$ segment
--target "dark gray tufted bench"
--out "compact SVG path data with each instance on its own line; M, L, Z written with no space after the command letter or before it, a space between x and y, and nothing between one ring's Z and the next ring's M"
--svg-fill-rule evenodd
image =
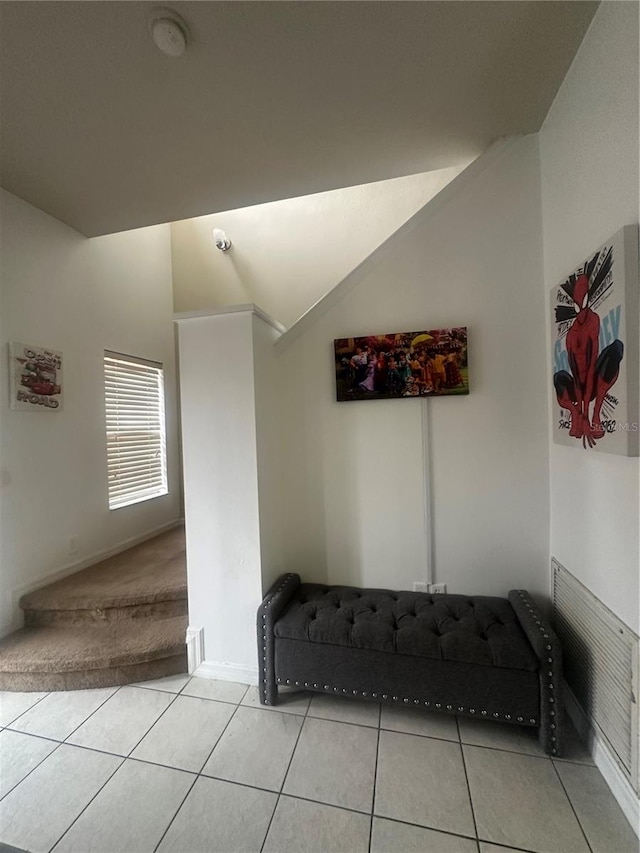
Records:
M561 651L557 637L538 612L528 592L521 590L510 591L508 599L478 596L442 595L302 583L296 573L281 576L269 591L258 611L258 644L260 667L260 699L263 704L277 704L279 683L310 690L494 720L539 728L539 740L549 754L561 755Z

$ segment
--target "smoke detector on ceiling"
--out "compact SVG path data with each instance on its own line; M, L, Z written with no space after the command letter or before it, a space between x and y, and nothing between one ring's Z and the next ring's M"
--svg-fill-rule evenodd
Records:
M187 46L187 39L188 31L184 20L173 10L164 8L155 9L149 21L149 32L156 47L165 55L171 57L178 57L185 53Z

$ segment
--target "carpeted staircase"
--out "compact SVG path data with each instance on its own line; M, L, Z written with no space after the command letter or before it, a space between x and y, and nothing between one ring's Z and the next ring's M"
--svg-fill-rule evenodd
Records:
M187 623L187 592L184 529L176 528L124 552L23 596L20 602L25 618L25 627L0 642L0 690L19 691L49 691L111 686L152 679L187 671L185 638Z

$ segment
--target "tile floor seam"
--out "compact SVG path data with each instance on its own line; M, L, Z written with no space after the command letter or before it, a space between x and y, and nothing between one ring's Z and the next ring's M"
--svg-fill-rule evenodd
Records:
M168 689L164 690L160 688L153 687L146 687L141 684L129 684L127 685L122 685L129 687L141 690L152 691L168 695L172 695L176 696L180 695L180 691L176 692Z
M181 767L177 767L173 765L164 764L160 762L144 759L134 756L119 756L115 753L116 757L123 757L128 761L133 761L139 763L176 771L197 777L200 775L197 771L187 770ZM114 753L106 753L110 755Z
M68 738L95 713L114 696L119 692L120 687L116 687L113 693L106 697L103 702L90 712L86 718L77 726L63 739L59 740L53 737L48 738L42 735L35 735L30 732L20 731L22 730L12 729L12 731L17 731L23 734L29 734L33 736L37 736L56 741L60 743L66 743ZM29 713L33 709L34 705L29 709ZM111 689L109 688L94 688L97 689ZM81 691L66 691L69 692L83 692ZM53 693L49 693L48 696L53 695Z
M365 723L355 723L350 721L340 720L329 717L323 717L312 714L309 714L308 717L312 719L330 722L344 723L346 725L354 725L363 728L373 729L375 730L379 729L379 725L373 725Z
M175 698L195 699L203 701L226 705L238 706L241 704L226 700L214 699L210 697L206 697L194 696L190 694L178 693L180 694L175 694Z
M202 771L218 743L234 716L240 704L224 702L218 704L224 704L235 705L235 709L209 752L203 763L198 771L187 770L184 768L153 761L136 757L132 754L147 736L159 720L170 708L181 694L175 694L175 698L162 713L132 750L127 757L134 760L182 771L183 772L194 773L198 776L203 775ZM198 699L202 697L193 697L185 696L182 698L191 698ZM205 700L217 702L219 700Z
M153 849L153 853L156 853L162 842L183 806L198 780L199 775L196 775L175 812L161 836L157 844Z
M235 716L241 704L237 703L233 712L210 750L205 759L198 772L198 776L202 775L207 776L203 772L214 751L231 722Z
M54 741L57 745L52 751L42 758L42 760L36 764L33 768L4 794L0 798L0 803L10 794L24 781L45 761L59 749L63 745L62 742L58 742ZM18 734L23 734L25 733L18 732Z
M527 752L522 752L515 750L497 746L491 746L484 744L471 743L464 741L460 741L461 746L471 747L480 749L484 749L518 755L523 755L530 758L546 761L548 762L552 760L551 756L543 755L538 755ZM569 762L572 763L581 764L581 762Z
M212 697L202 696L197 696L192 694L184 693L184 689L188 686L189 682L177 693L175 694L176 698L180 696L184 698L200 699L209 702L216 702L221 704L240 705L242 700L236 702L228 700L218 699ZM170 691L156 691L159 692L163 692L167 693ZM245 696L247 691L244 692L242 699ZM142 688L147 690L152 688ZM248 684L247 689L248 691L249 686Z
M143 735L127 754L125 758L129 758L142 741L151 731L159 721L167 712L172 705L174 704L178 697L178 694L175 694L173 698L163 710L153 723L149 727Z
M372 836L374 816L376 792L376 787L378 768L378 762L380 739L381 730L378 724L377 736L373 783L371 813L369 825L368 853L371 853ZM378 723L380 723L381 713L381 705L378 719Z
M244 782L234 781L217 776L204 773L197 774L198 778L208 779L212 779L216 781L260 791L266 793L272 794L277 796L278 792L272 789L264 788L260 786L254 785ZM292 796L287 794L284 796Z
M101 708L111 699L118 694L121 690L123 686L120 686L96 708L77 726L60 742L64 743L68 743L68 739L83 725Z
M466 764L463 745L460 739L459 743L460 753L462 761L471 812L474 828L476 842L479 849L478 830L475 812L469 779ZM459 737L460 737L460 730L458 718L456 715L456 725Z
M23 716L34 708L52 693L46 692L44 696L43 696L27 709L19 714L8 723L4 728L8 728L17 721Z
M45 740L60 744L65 742L53 737L38 734L34 734L20 730L7 727L4 731L9 731L15 734L22 735L26 737L31 737L43 740Z
M48 853L52 853L56 846L61 842L64 837L76 823L82 815L118 771L123 765L127 759L125 757L117 756L113 756L122 758L113 771L90 799L60 836L54 844L49 848Z
M378 819L400 824L421 829L425 829L454 837L476 842L481 841L476 836L457 833L434 826L422 824L417 824L397 818L390 817L385 815L380 815L374 814L373 817ZM534 851L524 851L524 853L537 853ZM512 848L519 850L522 848ZM495 842L487 842L491 843Z
M486 844L490 844L494 846L503 847L508 850L516 851L516 853L540 853L540 852L527 847L515 847L504 842L498 843L487 838L478 838L478 842ZM556 851L546 851L546 853L565 853L565 851L558 850ZM618 853L618 851L613 851L613 853Z
M310 698L303 716L303 720L298 732L294 746L279 790L271 817L260 848L260 853L263 851L277 809L281 799L288 774L301 736L302 731L307 720L312 699Z
M413 736L432 739L450 743L461 743L459 739L455 739L447 738L436 735L429 735L418 732L395 729L390 729L380 725L380 730L398 734L408 734Z
M552 760L551 762L555 774L558 779L563 790L582 833L590 853L593 853L593 849L591 845L585 829L584 828L577 812L574 806L570 795L554 762Z
M333 722L368 729L372 729L380 728L379 723L377 726L356 722L339 719L335 719L328 717L320 717L310 713L306 712L303 717L328 722ZM346 702L354 702L354 700L347 698ZM297 716L303 716L302 714Z
M581 760L554 756L550 759L554 762L558 762L562 764L566 763L586 767L595 767L597 766L591 757L591 755L589 761L585 760Z

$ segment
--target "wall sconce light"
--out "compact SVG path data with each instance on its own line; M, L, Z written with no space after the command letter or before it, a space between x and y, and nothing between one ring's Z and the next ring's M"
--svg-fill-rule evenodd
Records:
M230 240L228 239L224 230L220 228L213 228L213 237L217 248L224 252L226 252L231 248L232 244Z

